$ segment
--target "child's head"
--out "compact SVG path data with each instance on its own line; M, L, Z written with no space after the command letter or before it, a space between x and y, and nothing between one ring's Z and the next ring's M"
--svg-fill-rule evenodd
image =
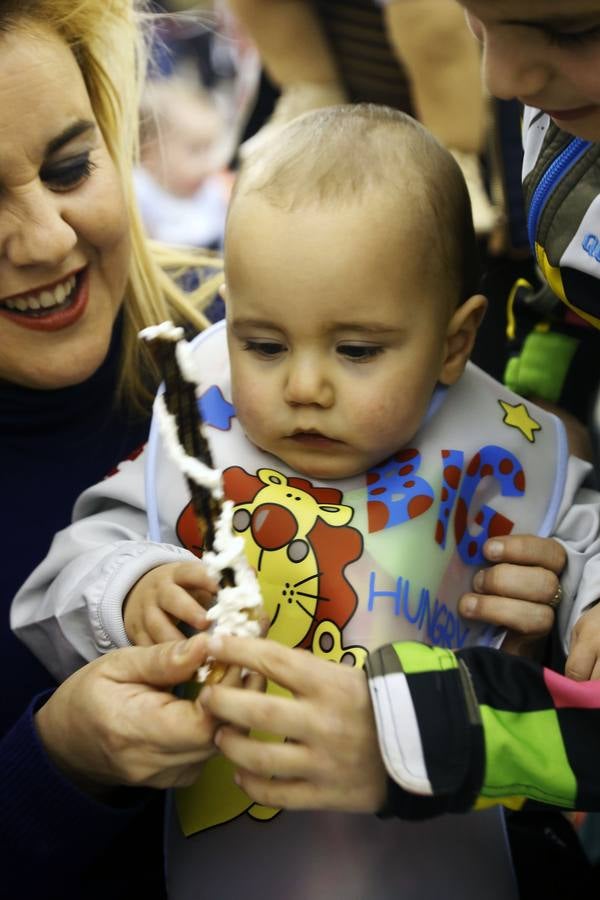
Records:
M222 125L219 115L209 98L198 88L189 85L182 79L174 77L150 82L146 90L142 106L140 148L142 164L165 190L175 196L184 198L193 196L200 187L207 176L216 170L217 149Z
M473 32L484 43L484 69L487 86L492 94L505 99L516 97L526 104L547 111L560 127L574 135L594 141L600 141L600 7L597 0L518 0L458 0L465 9Z
M468 197L461 172L450 155L413 119L394 110L372 106L346 106L311 112L292 122L246 164L236 184L226 231L227 317L234 405L249 439L302 473L314 477L343 478L366 470L408 443L418 429L437 383L453 384L464 370L486 302L477 292L479 268Z

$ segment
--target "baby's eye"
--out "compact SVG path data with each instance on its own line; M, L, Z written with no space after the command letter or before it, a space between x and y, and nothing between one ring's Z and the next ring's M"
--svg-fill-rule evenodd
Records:
M371 359L383 352L383 347L378 345L368 344L342 344L337 347L337 353L348 359L356 361L366 361Z
M75 189L88 179L95 168L90 158L89 151L74 157L60 162L44 165L39 173L43 182L50 187L53 191L64 192Z
M274 341L256 340L245 340L243 349L254 353L265 358L272 358L286 351L283 344Z

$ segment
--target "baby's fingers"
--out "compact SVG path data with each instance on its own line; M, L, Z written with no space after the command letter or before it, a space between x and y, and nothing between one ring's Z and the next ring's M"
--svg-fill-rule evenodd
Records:
M218 583L216 579L209 575L207 571L200 561L196 562L177 563L174 579L179 585L191 591L189 592L198 591L205 592L210 595L215 595L218 590Z
M160 608L174 620L183 622L197 630L204 630L208 623L205 610L202 605L183 588L173 584L169 589L161 594L159 604Z
M169 616L160 607L152 607L146 611L145 620L146 631L151 639L151 643L161 643L175 640L179 641L186 636L178 629ZM138 639L137 643L141 643Z

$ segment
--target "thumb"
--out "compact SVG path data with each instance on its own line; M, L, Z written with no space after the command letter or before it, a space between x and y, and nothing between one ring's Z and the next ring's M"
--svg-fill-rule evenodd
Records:
M201 633L186 640L166 642L148 647L133 647L115 651L104 658L113 662L111 676L117 681L169 688L186 681L194 676L198 667L204 663L207 655L207 637Z
M576 681L586 681L590 679L596 660L596 653L593 645L585 641L580 641L571 651L567 659L565 667L565 675L569 678Z

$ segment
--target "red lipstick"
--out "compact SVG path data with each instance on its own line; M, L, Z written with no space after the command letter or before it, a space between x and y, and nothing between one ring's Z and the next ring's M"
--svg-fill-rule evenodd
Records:
M28 315L24 312L18 313L0 305L0 315L5 318L26 329L41 331L58 331L69 327L79 320L85 311L89 297L89 266L80 270L76 275L76 283L70 296L66 302L57 307L51 307L46 310L36 310L34 315Z

